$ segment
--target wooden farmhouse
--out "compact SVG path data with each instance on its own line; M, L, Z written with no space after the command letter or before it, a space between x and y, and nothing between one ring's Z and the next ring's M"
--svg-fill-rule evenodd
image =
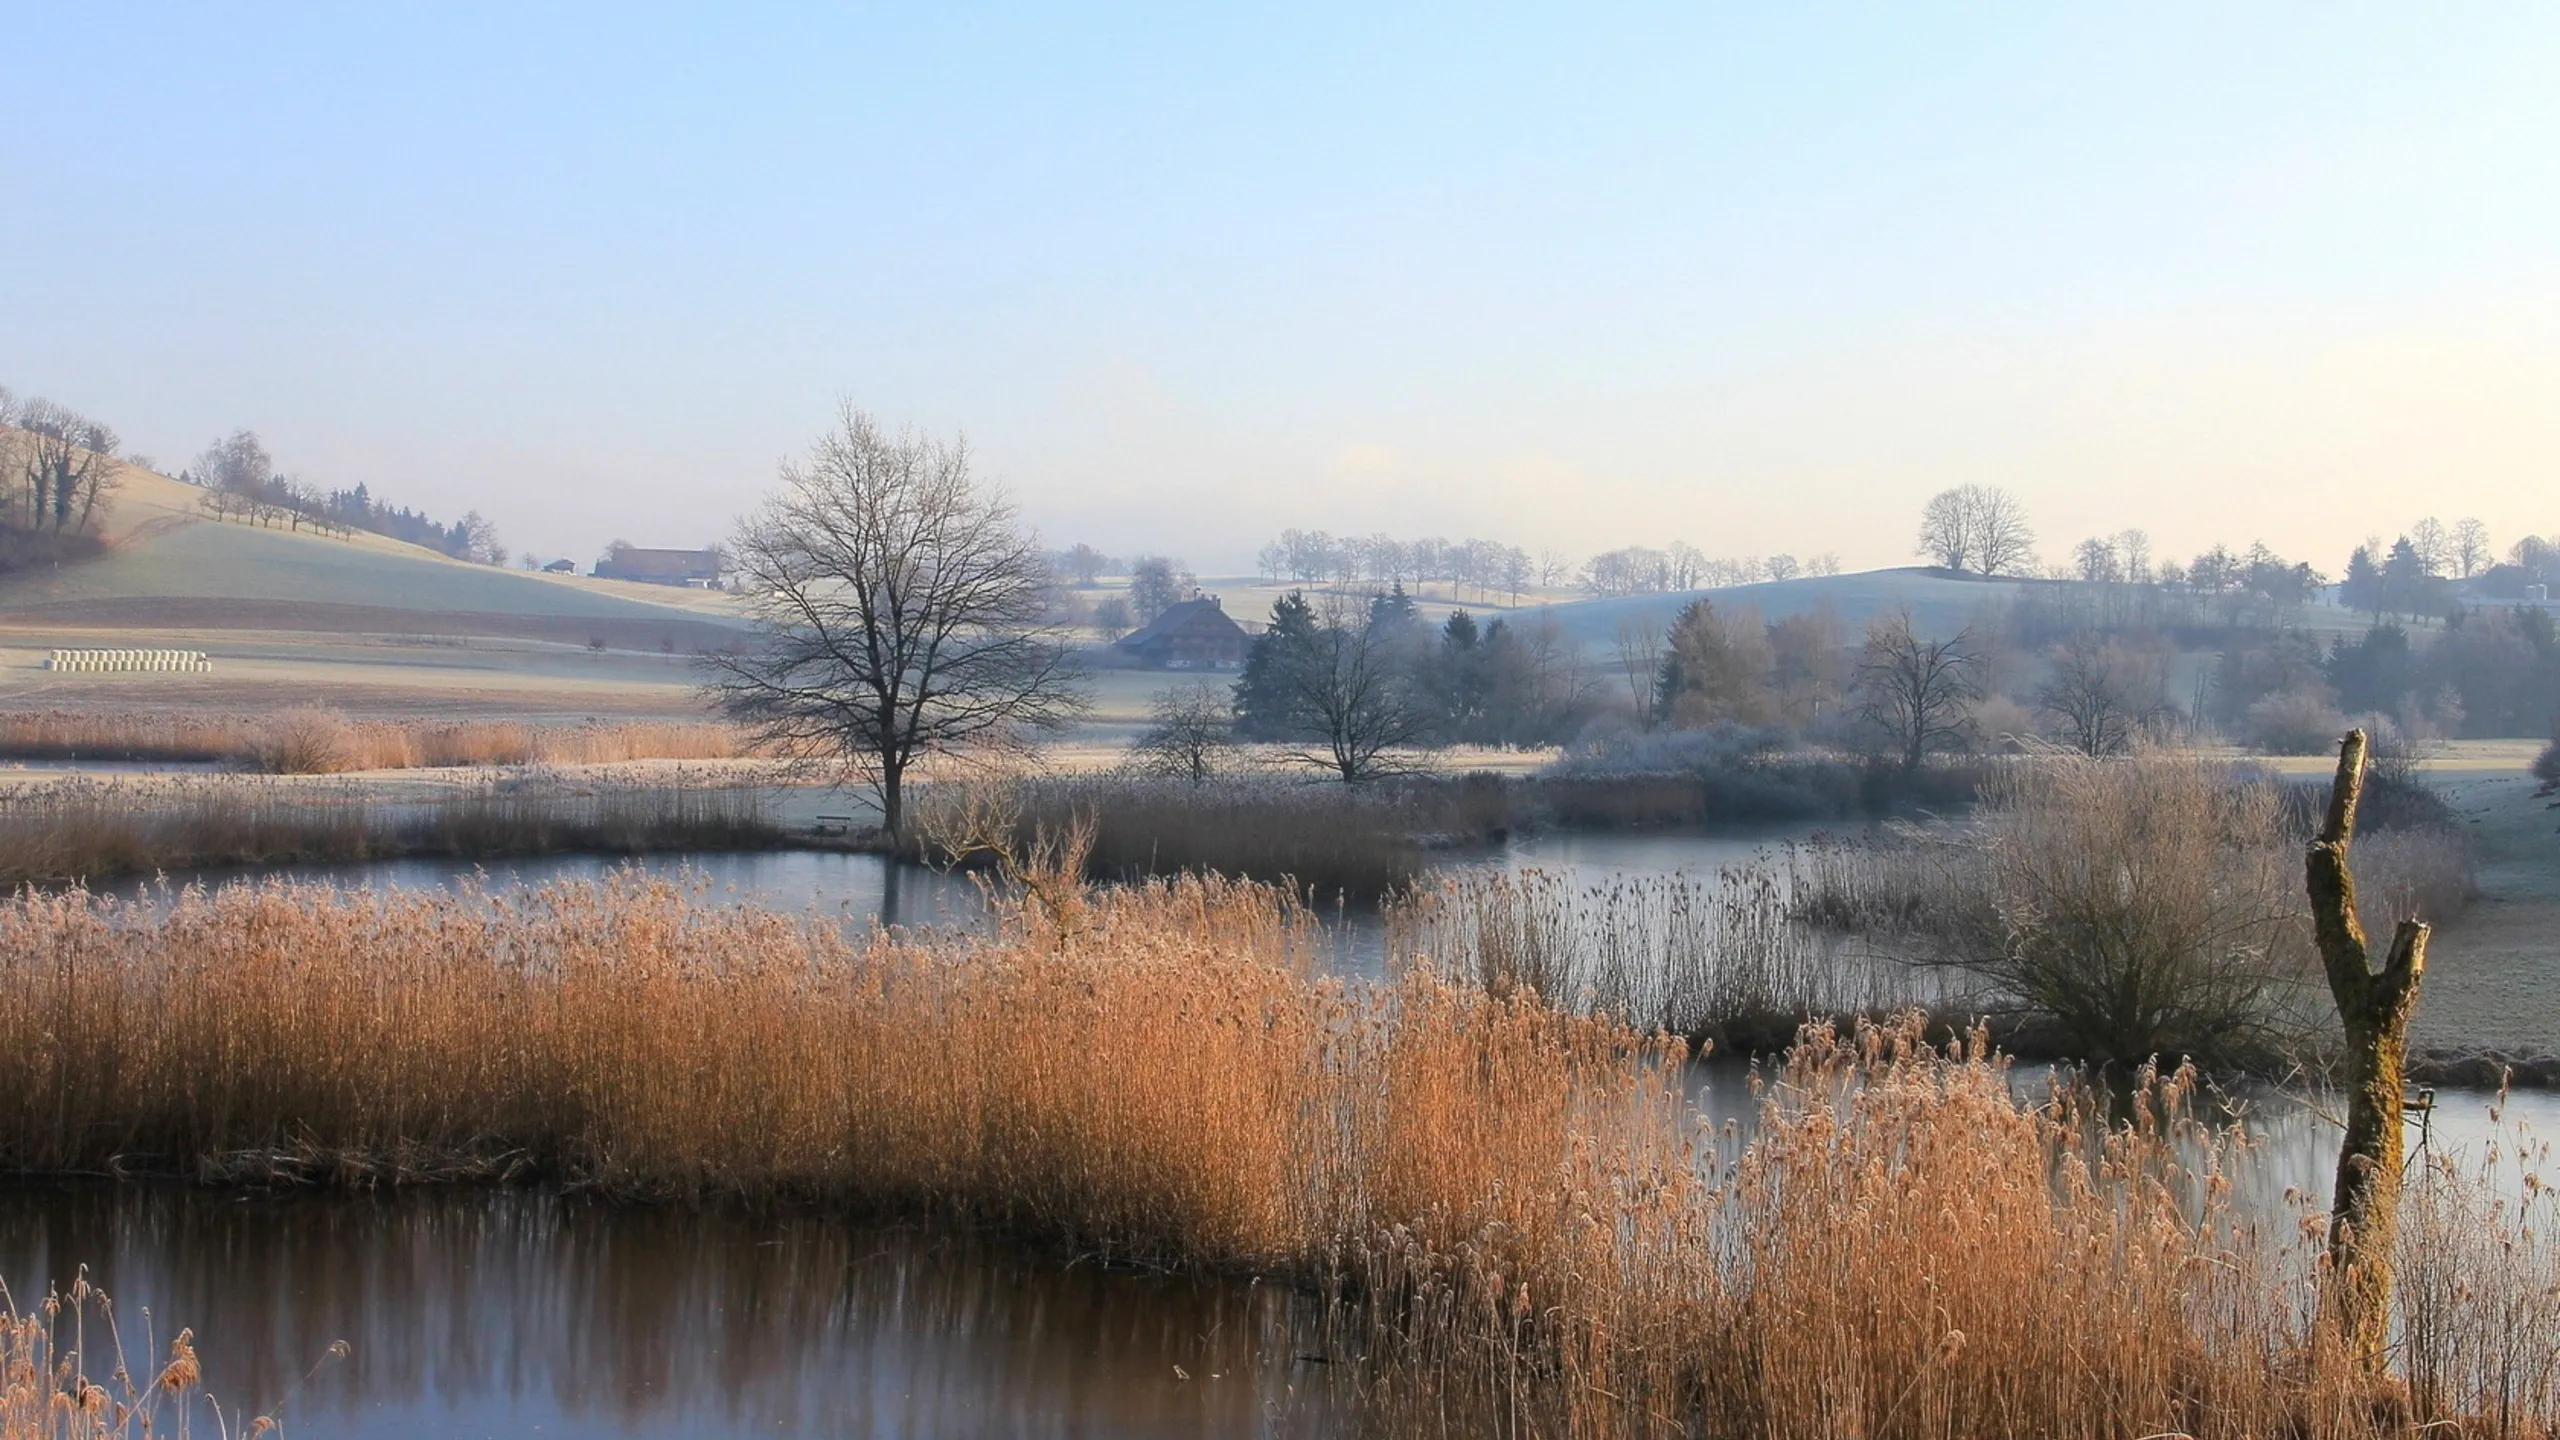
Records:
M1213 595L1173 604L1147 624L1120 638L1114 648L1149 668L1173 670L1234 669L1242 665L1250 640L1244 629L1224 612L1221 601Z

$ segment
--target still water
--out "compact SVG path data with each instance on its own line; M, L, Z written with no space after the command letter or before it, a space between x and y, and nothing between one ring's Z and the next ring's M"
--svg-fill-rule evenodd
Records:
M80 1265L113 1298L127 1361L146 1376L179 1324L193 1328L207 1392L235 1417L277 1412L288 1434L382 1437L549 1436L1313 1436L1344 1433L1352 1417L1330 1391L1314 1303L1251 1280L1172 1278L1074 1266L946 1232L608 1207L535 1192L409 1192L381 1197L242 1198L170 1186L0 1188L0 1265L22 1309L41 1296L41 1276L68 1282ZM92 1352L107 1350L91 1315Z

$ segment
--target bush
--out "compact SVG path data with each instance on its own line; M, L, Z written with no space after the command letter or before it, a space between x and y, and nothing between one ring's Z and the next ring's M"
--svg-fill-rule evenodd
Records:
M2539 780L2546 791L2560 787L2560 718L2554 718L2552 739L2532 762L2531 773Z
M360 768L355 727L339 712L315 708L302 708L280 712L268 719L252 739L252 753L258 769L273 774L332 774Z
M2313 755L2333 752L2349 725L2324 687L2299 687L2265 696L2248 708L2241 721L2240 741L2260 753L2275 755Z
M1815 923L1867 933L1921 962L1969 972L1990 987L1994 1006L2053 1034L2059 1049L2102 1062L2137 1065L2154 1056L2243 1068L2282 1065L2315 1036L2322 1003L2300 888L2298 850L2282 791L2263 781L2241 781L2199 757L2153 752L2107 760L2051 753L1994 770L1983 786L1984 811L1973 825L1954 833L1909 834L1884 844L1795 851L1789 880L1796 914Z

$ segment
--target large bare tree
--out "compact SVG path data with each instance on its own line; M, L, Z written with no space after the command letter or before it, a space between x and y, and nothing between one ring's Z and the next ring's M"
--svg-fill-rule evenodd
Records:
M2006 489L1995 486L1968 485L1941 491L1925 504L1915 551L1943 568L1992 575L2015 573L2033 560L2034 537L2021 502Z
M1890 738L1906 770L1917 770L1931 750L1960 748L1970 741L1973 730L1970 706L1980 697L1979 662L1969 628L1946 640L1921 639L1909 611L1899 611L1872 621L1855 675L1864 718Z
M1048 565L1008 501L973 475L967 443L888 431L849 403L806 460L784 465L781 489L741 525L730 554L757 622L755 643L734 652L708 655L709 691L723 710L781 749L840 758L875 789L886 831L897 835L904 821L904 780L920 758L1013 741L1067 723L1086 709L1082 677L1048 611Z

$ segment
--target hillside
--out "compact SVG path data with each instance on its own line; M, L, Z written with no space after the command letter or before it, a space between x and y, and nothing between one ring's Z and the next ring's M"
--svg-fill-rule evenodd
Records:
M2024 584L2039 582L1950 577L1942 573L1914 567L1751 584L1699 591L1592 599L1546 606L1541 613L1556 620L1571 637L1600 648L1614 643L1622 625L1668 627L1681 608L1696 598L1709 598L1723 611L1752 609L1769 621L1829 606L1853 636L1873 617L1907 606L1922 633L1946 634L1966 626L1981 607L2007 603Z
M129 469L106 528L110 553L93 561L0 578L0 627L23 631L225 631L509 637L582 644L601 639L612 648L692 651L721 643L736 632L725 596L540 574L477 565L365 531L346 538L207 519L198 509L193 486Z

